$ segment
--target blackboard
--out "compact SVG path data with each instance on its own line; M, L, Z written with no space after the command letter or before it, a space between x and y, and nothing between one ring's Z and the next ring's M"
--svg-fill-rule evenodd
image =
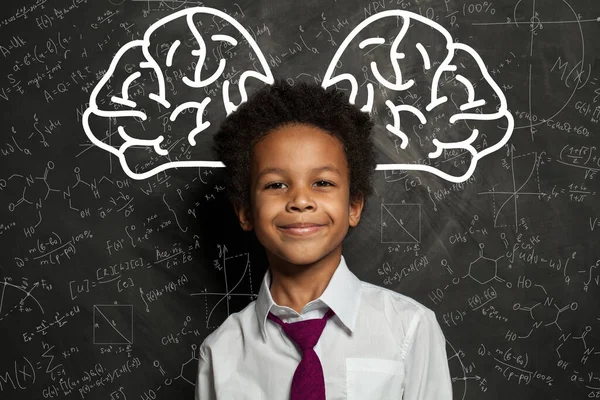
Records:
M211 137L227 113L222 91L229 89L231 105L243 100L239 77L252 70L244 85L248 95L265 83L255 77L264 71L261 55L274 78L322 84L333 59L335 74L348 73L356 78L356 104L366 105L372 84L372 112L380 164L406 164L420 167L377 169L374 190L358 227L346 239L343 251L350 269L363 280L406 294L435 311L446 338L455 399L600 398L600 192L600 81L600 4L594 0L478 0L398 0L309 2L227 1L26 0L5 2L0 12L0 101L3 125L0 147L0 398L192 399L200 343L228 317L255 299L268 263L254 236L243 233L224 194L223 169L210 151ZM505 115L489 120L449 121L469 94L467 81L486 104L475 104L470 111L484 116L505 109ZM434 86L434 75L449 53L442 31L424 22L430 21L449 34L457 49L451 61L457 70L443 72ZM433 159L436 143L467 143L474 128L479 132L470 150L446 147ZM184 108L174 120L170 114L178 104L209 98L200 114ZM358 25L383 12L388 14L362 29L344 52L336 53ZM404 26L402 13L414 15L391 63L390 48ZM426 111L433 86L453 100ZM381 85L381 78L393 83L399 72L416 83L410 89ZM119 53L128 43L141 40L152 25L162 20L145 45ZM414 107L396 122L386 102ZM215 80L204 87L189 87L195 73ZM190 141L187 135L198 125L197 115L210 123ZM166 155L157 154L151 143L160 134ZM141 140L117 154L127 136ZM130 107L144 112L135 116L114 114ZM353 91L350 80L334 83L349 94ZM207 164L193 167L175 163L196 160ZM194 53L201 35L206 53ZM139 67L151 55L154 68ZM379 38L359 49L360 40ZM183 13L166 23L162 18ZM179 50L169 51L178 39Z

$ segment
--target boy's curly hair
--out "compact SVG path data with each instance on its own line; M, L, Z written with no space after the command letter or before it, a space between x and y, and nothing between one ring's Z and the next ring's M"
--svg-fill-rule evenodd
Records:
M288 124L299 123L312 125L329 132L340 140L345 151L350 173L350 200L358 200L362 196L366 205L367 197L373 193L372 180L377 163L372 134L373 122L368 114L351 104L344 93L334 88L327 90L316 84L310 84L302 82L292 86L284 80L276 80L273 85L267 85L256 92L234 112L226 117L215 135L212 150L225 165L225 176L226 194L230 202L246 207L250 207L250 181L252 149L261 138L273 130Z

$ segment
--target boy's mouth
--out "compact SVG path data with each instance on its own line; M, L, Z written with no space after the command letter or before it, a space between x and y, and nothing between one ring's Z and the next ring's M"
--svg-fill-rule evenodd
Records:
M284 229L293 228L291 229L298 228L306 228L318 226L322 226L323 224L312 223L308 222L305 222L301 223L294 223L280 226L280 228Z
M283 232L294 235L299 236L309 235L318 231L324 226L323 224L309 223L294 223L292 224L284 225L279 227Z

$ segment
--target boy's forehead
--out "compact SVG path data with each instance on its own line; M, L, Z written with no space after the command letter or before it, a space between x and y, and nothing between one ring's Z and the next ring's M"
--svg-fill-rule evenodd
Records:
M342 176L344 175L344 171L339 168L334 164L323 159L324 163L317 166L309 165L305 165L294 168L296 166L292 166L292 168L282 167L271 165L267 165L259 171L257 171L257 178L259 178L270 173L275 174L279 174L284 175L295 172L300 171L315 174L324 172L328 172Z
M253 174L257 179L269 172L283 174L297 172L324 172L328 171L342 175L347 167L346 156L341 141L330 133L322 129L308 125L296 124L278 128L266 134L254 147L252 153L252 166Z
M285 149L289 151L298 150L299 146L316 150L332 150L332 147L337 147L343 150L343 145L339 138L330 132L321 128L304 124L290 124L272 130L266 133L258 142L254 147L264 147Z

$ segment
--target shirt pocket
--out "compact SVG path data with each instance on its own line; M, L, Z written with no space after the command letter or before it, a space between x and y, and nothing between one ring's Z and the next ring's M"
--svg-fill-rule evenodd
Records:
M403 362L392 360L376 358L346 358L346 378L347 400L383 400L390 399L397 400L402 399L404 388L404 366Z

